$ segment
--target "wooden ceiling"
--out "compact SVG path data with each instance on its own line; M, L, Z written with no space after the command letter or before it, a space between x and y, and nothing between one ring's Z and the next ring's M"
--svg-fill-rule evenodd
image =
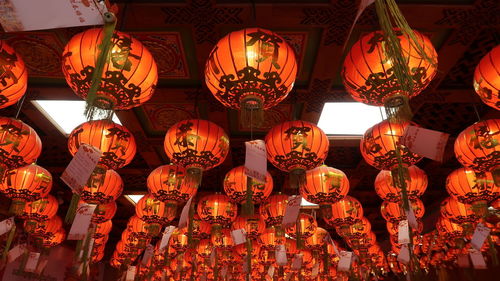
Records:
M117 113L121 121L134 135L138 144L138 152L133 162L119 171L125 183L125 194L147 192L145 179L154 168L169 162L163 150L163 137L167 128L176 122L188 118L201 118L210 120L223 127L230 136L231 152L223 165L205 173L200 191L222 191L222 179L230 168L244 163L244 142L250 139L250 131L239 127L236 112L226 109L213 98L204 84L203 75L205 60L217 40L230 31L252 26L258 26L276 31L286 39L296 51L300 67L295 88L284 102L267 112L265 126L254 131L254 138L261 138L269 128L278 123L295 118L317 123L324 102L353 101L341 85L340 74L344 44L348 47L364 33L379 29L374 7L370 7L362 14L349 39L347 37L355 16L359 1L345 0L217 0L179 0L159 1L123 0L115 1L119 8L117 29L134 35L148 47L157 61L160 78L158 87L152 99L139 108ZM411 26L430 37L439 54L439 72L430 87L412 101L415 122L422 126L451 134L450 145L460 131L477 120L476 109L481 118L499 118L498 112L482 104L472 89L473 71L480 58L500 42L500 5L498 0L399 0L400 7ZM59 215L64 215L70 200L70 190L57 178L72 158L67 150L67 139L29 101L37 99L78 99L65 83L61 70L61 54L65 45L72 36L86 28L68 28L63 29L16 33L0 33L0 38L4 39L20 53L29 69L30 80L26 100L22 106L20 118L35 128L43 140L43 154L37 163L51 171L56 179L52 193L64 199ZM365 163L359 152L359 140L353 139L331 140L327 165L341 169L348 175L351 185L350 194L360 200L380 243L388 239L385 223L380 214L381 201L374 192L373 181L378 171ZM444 182L448 173L459 166L451 149L447 149L444 163L425 160L418 164L429 176L430 184L423 198L426 208L425 226L428 230L434 225L440 201L446 197ZM134 212L133 206L121 197L107 250L112 251L128 219ZM284 175L269 165L276 183L275 190L282 189ZM0 112L3 116L14 116L17 108L13 106Z

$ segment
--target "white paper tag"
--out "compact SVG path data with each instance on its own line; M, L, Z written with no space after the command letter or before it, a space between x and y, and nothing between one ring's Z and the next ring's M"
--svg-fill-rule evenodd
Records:
M77 208L75 217L73 222L69 233L66 240L82 240L87 233L90 225L92 216L97 206L98 205L91 204L81 203Z
M34 252L30 252L25 267L25 271L28 272L35 272L38 262L40 255L40 253Z
M193 198L192 196L187 202L183 208L181 213L179 221L178 228L181 229L188 226L189 214L190 208Z
M245 142L246 151L245 162L245 174L250 177L260 182L264 183L266 182L267 168L267 159L266 146L264 140L254 140Z
M457 257L457 263L459 267L464 268L469 268L470 266L469 256L465 254L458 254Z
M316 262L313 267L311 272L311 276L313 279L317 277L319 273L319 268L320 264L317 262Z
M398 261L406 265L409 263L410 259L409 251L408 246L407 244L403 244L400 250L399 254L397 258Z
M419 226L416 218L412 207L410 207L408 211L406 211L407 218L409 226L413 229L416 230L418 230L418 226ZM411 206L410 202L409 201L408 205Z
M292 260L291 269L295 270L299 270L302 266L303 260L303 255L301 254L296 254Z
M407 220L403 220L399 222L398 229L398 243L401 244L408 244L410 243L409 230L408 226L408 222Z
M409 125L405 129L404 133L400 140L402 144L408 148L412 152L424 157L437 161L442 162L443 160L444 149L445 149L449 136L449 134L444 133L437 131Z
M102 153L100 150L92 146L85 144L81 144L78 150L69 164L63 172L61 176L61 180L73 190L73 192L77 192L83 188L87 183L95 168L98 163Z
M27 245L25 244L19 244L15 246L10 250L9 251L7 257L7 263L10 263L14 261L27 251Z
M15 224L14 217L10 217L10 218L4 220L0 222L0 236L10 231L14 225Z
M352 258L353 253L348 251L341 251L339 254L340 259L337 266L337 271L346 272L348 272L349 271L351 266Z
M159 249L160 251L164 249L168 244L170 240L170 238L174 230L176 229L175 226L167 226L164 231L163 234L160 244Z
M26 1L27 0L10 0L6 1L0 1L0 23L6 32L12 32L49 29L67 27L95 25L101 25L104 23L102 14L107 11L104 1L60 0Z
M275 255L276 263L278 266L285 266L288 262L286 254L286 250L285 245L281 245L276 245L275 251Z
M472 237L471 242L471 246L478 250L480 250L482 247L491 230L487 227L481 223L478 223Z
M243 229L235 229L237 230L233 230L231 233L232 238L235 245L239 245L245 243L246 241L246 231Z
M273 278L275 270L275 267L272 265L271 265L268 270L267 273L267 275L271 278Z
M150 244L148 244L144 252L143 257L141 261L142 264L145 265L147 264L153 255L154 253L154 246Z
M301 197L300 195L293 195L288 198L288 203L285 210L284 216L282 222L283 227L288 227L292 225L296 224L297 219L300 211Z
M126 273L126 281L134 281L136 273L136 266L129 266Z
M473 248L472 247L469 251L470 256L474 269L487 269L487 266L483 256L481 252Z

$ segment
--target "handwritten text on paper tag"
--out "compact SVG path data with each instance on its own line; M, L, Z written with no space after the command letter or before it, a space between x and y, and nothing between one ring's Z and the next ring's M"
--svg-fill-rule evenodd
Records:
M170 240L170 238L172 234L175 229L175 226L167 226L164 231L163 234L162 238L160 243L159 250L163 250L168 244Z
M265 142L262 140L254 140L245 142L246 151L245 162L245 174L250 177L260 182L264 183L266 182L267 166L267 155Z
M63 172L60 179L74 191L72 192L76 192L80 190L86 185L96 166L97 165L102 154L100 150L92 146L85 144L81 144L78 150L69 164Z
M6 219L1 222L0 223L0 236L6 233L11 230L15 223L14 218L15 217L11 217L7 219Z
M397 260L402 263L406 265L407 264L408 264L410 260L410 256L409 251L408 244L403 244L398 255Z
M126 279L124 280L129 281L133 281L135 280L136 270L136 266L129 266L126 273Z
M347 272L350 270L351 263L352 261L352 257L353 253L348 251L341 251L339 254L340 259L338 263L337 268L338 271Z
M442 162L443 160L443 156L447 141L449 137L449 134L444 133L415 126L408 125L405 129L403 136L401 138L401 143L407 147L410 151L424 157L437 161Z
M300 210L301 198L302 200L301 196L297 195L293 195L288 198L288 202L285 211L282 222L282 225L286 227L293 225L296 223Z
M276 245L275 251L275 255L276 263L278 266L285 266L288 262L286 254L286 250L285 245L279 244L281 245Z
M246 241L246 231L243 229L235 229L237 230L233 230L231 233L232 238L235 245L239 245L245 243Z
M398 243L401 244L406 244L410 243L409 231L408 222L407 220L403 220L399 222L398 229Z
M415 230L418 230L418 226L419 226L416 218L412 207L410 207L409 210L405 211L406 213L407 219L410 227ZM408 203L409 206L412 206L410 205L412 204Z
M81 203L77 208L76 214L69 233L67 239L68 240L82 240L87 233L91 222L91 219L97 205L91 204Z
M478 223L472 237L471 242L471 246L478 250L480 250L481 249L491 230L483 224L482 223Z
M183 208L180 217L178 227L180 229L188 226L189 214L190 208L193 198L192 196L187 202Z
M25 266L25 271L28 272L35 272L38 262L40 255L40 253L34 252L30 252L28 256L28 259Z

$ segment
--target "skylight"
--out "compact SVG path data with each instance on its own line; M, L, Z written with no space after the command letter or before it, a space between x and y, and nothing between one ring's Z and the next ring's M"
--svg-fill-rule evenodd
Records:
M64 135L69 135L74 128L83 123L87 121L84 115L85 105L85 101L81 100L35 100L31 102L43 113L46 118L50 120L52 124L58 128ZM112 120L116 123L121 125L120 121L116 115L114 115Z
M138 194L134 195L130 194L128 195L124 195L126 199L130 201L133 205L136 205L140 199L145 195L143 194Z
M301 198L301 207L306 208L317 208L318 206L319 205L310 202L303 198Z
M330 103L325 103L319 120L318 125L327 135L338 136L352 136L363 135L367 129L382 121L381 110L385 119L385 113L382 107L371 106L357 102L328 102Z

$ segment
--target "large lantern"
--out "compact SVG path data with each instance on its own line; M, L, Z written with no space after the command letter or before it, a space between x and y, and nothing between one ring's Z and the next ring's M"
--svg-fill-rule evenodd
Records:
M288 195L280 194L270 195L260 206L258 211L267 224L271 226L276 225L280 225L283 219L284 213L286 209L288 202Z
M436 230L437 228L439 234L447 239L461 238L464 236L463 227L458 224L454 223L446 218L440 217L437 223L436 224Z
M118 169L130 163L135 155L136 151L136 145L135 140L131 132L123 126L117 124L110 120L104 119L106 120L96 120L86 122L73 129L68 139L68 147L71 154L74 155L78 150L81 144L87 144L97 148L103 153L99 161L99 165L101 165L108 169Z
M262 249L270 250L274 251L277 245L279 245L284 244L285 240L285 237L278 232L282 231L273 226L266 229L264 231L260 236L260 240L262 243Z
M177 204L171 202L165 203L155 198L151 194L147 194L138 201L136 205L136 214L139 218L148 223L154 223L162 225L165 225L172 221L176 217Z
M462 203L452 197L449 197L442 201L440 210L443 217L455 223L461 224L478 222L480 218L475 214L473 210L471 205Z
M14 104L21 99L21 98L25 93L27 88L28 76L27 69L22 59L15 51L12 47L7 44L4 40L0 40L0 109Z
M344 196L346 197L331 205L327 205L321 209L322 215L324 220L329 224L333 226L338 226L355 224L361 220L363 216L363 210L361 204L358 200L353 197L349 196Z
M385 105L390 105L392 100L399 98L409 99L417 95L427 87L437 72L437 53L429 39L425 36L418 32L414 31L416 42L410 39L408 35L396 30L396 32L401 48L402 56L405 57L406 66L411 77L411 82L412 88L407 92L403 91L402 83L406 81L399 81L395 74L394 62L386 56L384 35L382 31L375 31L362 36L351 48L344 61L343 68L341 74L344 85L349 94L356 100L367 104L380 106ZM425 52L425 56L421 51ZM430 62L427 58L431 58Z
M469 168L459 168L448 175L446 182L446 188L449 194L461 202L467 204L471 204L483 202L490 202L500 197L500 187L495 184L492 174L488 172L476 172Z
M322 166L306 172L306 184L302 185L300 189L300 192L303 198L310 202L322 205L335 203L345 197L349 190L349 182L346 175L340 170L325 166Z
M161 230L161 225L156 223L148 223L142 220L136 215L132 216L132 218L131 216L127 225L127 230L131 231L131 232L135 233L136 236L144 238L151 238L159 235Z
M94 239L98 239L108 235L111 231L113 225L112 220L108 220L108 221L101 223L95 224L95 228L93 237Z
M238 209L236 205L230 201L226 195L218 194L213 194L202 197L199 201L197 207L197 212L200 218L208 223L212 224L212 227L216 227L221 228L221 227L230 225L236 218Z
M175 164L186 168L187 172L185 180L189 183L194 182L197 186L201 181L202 172L220 165L225 159L229 151L229 138L221 127L209 121L198 119L191 119L178 122L169 129L166 134L164 144L164 148L167 155L171 160Z
M247 237L255 239L259 237L264 231L266 229L266 225L265 222L260 215L255 215L246 217L238 216L234 221L231 228L234 230L240 229L244 229L246 233Z
M44 237L40 238L42 239L41 243L44 248L51 248L56 246L62 243L66 238L66 233L65 229L61 227L60 229L51 236L49 237Z
M249 28L232 32L221 39L212 50L207 61L205 69L205 81L210 91L224 106L242 111L242 120L247 120L251 118L250 113L254 111L261 122L263 109L267 109L276 105L285 98L292 89L298 69L294 51L283 38L271 31L259 28Z
M273 186L273 179L269 173L266 174L266 182L262 183L251 178L246 175L244 166L238 166L238 167L231 169L226 175L224 179L223 186L225 192L233 202L238 203L242 203L246 200L247 194L247 181L250 180L251 181L250 185L252 190L252 202L255 204L259 204L267 198L271 194Z
M326 242L327 243L325 239L329 235L328 231L323 228L317 226L316 230L312 236L307 238L305 242L306 249L320 251L323 249L323 244L324 246Z
M499 186L500 178L500 119L490 119L481 121L480 121L468 127L458 135L457 139L455 140L454 149L456 157L461 164L465 167L470 168L476 171L483 171L492 172L494 175L494 179Z
M6 170L19 168L34 163L41 153L42 149L42 144L40 139L36 132L29 126L19 120L5 117L0 117L0 175L1 177Z
M286 228L286 233L290 236L298 239L298 237L305 238L303 239L310 237L315 233L318 226L316 221L313 216L309 215L310 214L300 213L295 224L293 224Z
M385 120L370 128L366 131L361 140L360 145L361 154L367 163L380 170L393 170L397 168L399 163L396 151L398 148L404 168L415 164L422 159L416 154L411 152L408 148L398 143L403 135L405 128L409 125L416 125L409 122L404 122L398 123Z
M91 222L95 223L102 223L112 219L114 216L117 210L117 205L115 201L111 201L111 202L105 204L101 204L97 205L97 206L92 216ZM79 201L82 202L84 201ZM80 202L79 205L81 204Z
M272 128L265 137L267 156L268 160L276 167L283 171L290 172L290 184L292 188L297 188L306 182L305 175L306 170L310 170L322 165L328 155L329 140L325 133L318 127L311 123L303 121L289 121L280 124Z
M27 202L35 201L45 197L48 195L52 187L52 175L45 169L35 164L31 164L20 168L8 171L0 184L0 191L13 200L19 200Z
M27 202L24 207L24 211L22 213L19 217L22 219L27 220L44 221L49 219L56 215L58 208L58 204L57 199L53 196L49 194L47 197L37 200L38 201Z
M384 201L381 206L381 212L382 216L385 220L393 223L397 223L402 220L406 219L406 212L404 212L401 202L392 202ZM410 206L413 210L414 214L417 219L422 218L425 212L424 203L419 199L409 199Z
M59 216L55 216L50 219L45 221L38 222L36 221L28 220L24 222L24 228L27 233L36 237L40 237L44 238L49 239L55 235L62 227L62 221Z
M500 111L500 71L499 73L500 65L500 45L497 45L487 54L481 59L475 70L474 77L473 85L476 92L480 97L484 103Z
M102 28L93 28L76 35L67 43L62 56L62 70L68 84L79 97L86 99L92 106L107 110L124 110L139 106L150 99L155 89L158 77L156 64L151 54L140 42L129 35L121 32L115 31L112 37L110 51L105 61L100 82L94 98L89 101L88 93L93 81L92 77L96 69L97 58L100 52L100 46L104 36Z
M186 202L196 193L197 189L191 185L189 185L184 182L184 178L186 174L186 170L182 167L174 165L164 165L157 168L151 172L147 179L147 184L150 194L159 200L164 202L171 201L175 201L179 203L183 203Z
M400 187L395 186L395 180L391 171L385 170L381 170L377 176L374 183L376 192L383 200L393 202L397 202L401 200L401 191ZM428 181L427 176L425 172L416 166L411 166L406 169L403 169L404 173L404 179L406 183L407 193L409 198L417 198L423 195L427 187Z
M344 225L336 227L336 230L339 235L348 239L359 239L367 235L371 230L371 225L369 221L364 217L362 217L360 221L355 223L351 225Z
M108 203L117 199L121 194L123 190L123 182L121 178L118 173L113 170L109 170L95 169L89 179L87 183L80 192L81 199L86 202L90 204L103 204Z

